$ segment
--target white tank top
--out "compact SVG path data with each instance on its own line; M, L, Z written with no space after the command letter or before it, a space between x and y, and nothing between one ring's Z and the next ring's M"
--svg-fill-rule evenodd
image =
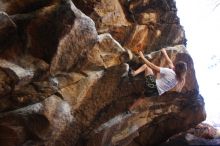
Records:
M163 94L164 92L168 91L177 85L178 81L177 81L175 72L171 69L167 68L162 68L161 66L160 71L160 76L157 80L156 78L156 83L159 95Z

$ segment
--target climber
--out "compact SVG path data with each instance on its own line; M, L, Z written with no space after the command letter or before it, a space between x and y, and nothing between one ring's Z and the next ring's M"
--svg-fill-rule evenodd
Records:
M168 64L168 68L162 67L160 67L150 62L146 59L141 51L139 51L139 54L141 58L144 62L146 64L144 64L136 70L134 71L130 69L129 70L129 74L134 77L142 72L146 73L145 74L145 88L144 95L147 97L152 96L156 96L161 95L167 91L172 90L179 92L181 92L182 89L185 83L185 78L187 69L187 65L186 63L182 61L178 61L175 65L175 67L173 63L167 54L165 49L164 48L160 50L165 58L165 59ZM137 105L142 102L143 99L139 99L129 108L130 110Z

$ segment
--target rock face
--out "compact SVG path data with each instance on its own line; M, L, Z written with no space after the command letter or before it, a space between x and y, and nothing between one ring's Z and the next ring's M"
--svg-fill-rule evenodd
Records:
M185 132L179 134L172 137L166 142L161 145L162 146L168 146L177 145L181 146L196 145L218 145L220 144L219 133L219 129L217 129L213 127L210 125L203 123L202 123L193 128L192 128L188 130Z
M108 32L115 38L125 47L132 50L136 50L138 45L142 45L138 49L143 49L149 52L157 50L164 46L168 46L182 44L186 44L185 34L183 28L179 24L179 19L176 14L177 11L175 3L173 0L138 0L140 1L132 0L83 0L79 2L78 0L73 0L76 6L82 10L86 14L92 18L96 22L97 31L100 33Z
M0 47L0 145L9 146L86 146L114 146L118 145L125 146L159 145L172 136L195 126L205 119L204 101L199 91L192 59L185 48L186 41L184 31L179 23L179 19L176 14L176 8L174 0L130 0L72 0L20 0L10 1L0 0ZM158 97L146 97L141 105L136 108L136 113L127 112L128 107L138 98L143 97L143 75L139 75L132 80L125 76L127 72L125 61L134 69L143 64L137 54L137 50L142 50L150 61L160 66L166 66L166 63L160 51L161 47L166 47L168 54L174 62L181 60L186 62L188 67L185 85L181 93L170 91Z

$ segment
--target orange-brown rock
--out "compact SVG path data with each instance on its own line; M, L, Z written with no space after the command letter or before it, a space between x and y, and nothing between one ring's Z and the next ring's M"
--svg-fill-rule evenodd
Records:
M199 91L192 59L185 47L185 35L176 13L175 1L157 0L142 0L138 1L134 0L129 1L121 0L72 0L44 0L19 0L11 1L0 0L0 10L5 11L0 14L0 139L0 145L11 146L17 145L28 146L38 146L42 145L49 146L97 146L130 145L134 146L145 145L156 145L165 141L171 136L195 126L205 119L204 103ZM166 47L168 54L174 62L181 60L187 63L188 68L185 85L181 93L171 91L161 96L144 98L143 103L135 109L138 113L131 113L127 112L128 107L138 98L143 98L144 85L144 79L142 74L134 78L126 76L128 72L126 62L134 69L138 68L142 63L136 52L142 49L148 59L159 66L166 66L166 63L160 51L157 51L162 47Z
M122 44L122 46L127 47L132 50L136 50L139 44L139 49L143 49L148 52L150 52L154 50L158 50L162 47L173 45L184 44L186 43L185 34L183 29L179 22L179 18L177 16L177 11L176 6L174 1L160 0L157 1L153 0L138 0L140 1L132 0L121 0L118 2L107 0L100 0L102 1L95 0L79 1L73 0L77 7L78 7L95 21L97 27L98 33L110 32L112 36ZM123 11L120 10L123 9Z
M131 60L133 56L132 55L131 53L127 52L126 51L110 34L102 34L98 36L98 41L92 49L88 52L87 57L89 61L97 66L102 66L106 68L107 68L118 65L127 61Z
M93 135L90 142L88 142L91 146L98 145L104 145L108 144L113 145L127 145L128 140L130 141L134 140L137 144L144 145L152 145L159 144L163 141L168 138L175 133L184 129L189 129L186 127L197 126L188 121L194 121L196 124L205 119L205 111L203 107L205 103L201 100L201 96L198 93L198 86L196 81L194 81L195 76L192 59L190 57L187 53L183 46L176 46L167 48L168 53L174 62L180 60L187 62L189 70L187 74L187 81L192 81L186 83L183 90L183 94L179 94L175 92L170 92L160 97L156 97L146 98L140 106L135 109L136 113L126 113L126 112L117 115L113 118L101 125L97 126L91 135ZM163 66L166 64L161 52L154 52L146 56L153 62L158 65ZM119 103L114 106L108 109L110 114L115 109L120 109L121 103ZM158 132L159 133L164 136L158 136ZM137 85L136 88L141 89ZM201 113L199 114L193 114L195 113ZM134 86L136 85L134 81Z

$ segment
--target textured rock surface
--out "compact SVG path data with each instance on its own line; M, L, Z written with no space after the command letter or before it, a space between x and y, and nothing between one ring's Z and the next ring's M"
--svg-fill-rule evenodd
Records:
M1 47L0 52L2 52L5 48L9 49L8 48L13 41L16 37L16 25L5 12L0 12L0 19L1 23L0 30L0 49Z
M187 74L187 80L192 82L186 82L184 89L185 93L180 94L176 93L168 93L162 96L153 98L147 98L140 107L137 108L138 113L134 114L129 114L123 113L116 116L105 123L96 129L92 135L94 135L91 139L90 145L97 145L97 141L100 141L99 145L105 145L109 144L114 145L126 145L134 139L134 142L130 145L152 145L159 144L175 133L179 132L190 127L197 126L193 125L204 119L205 115L205 112L203 108L204 104L201 95L199 97L196 89L197 85L196 81L193 81L194 76L193 65L190 56L184 53L186 51L180 46L176 46L175 49L173 47L167 48L168 52L172 57L170 58L175 58L174 62L178 60L183 60L188 63L188 67L190 71ZM164 60L160 59L162 54L159 52L153 52L146 57L150 58L154 58L151 61L161 66L164 66ZM116 106L111 108L120 109L121 103ZM112 109L109 109L110 114ZM139 127L141 129L138 132ZM199 113L201 114L194 114Z
M0 145L9 146L19 145L26 146L86 146L126 145L131 146L156 145L166 141L169 137L193 127L205 119L204 103L198 89L193 62L184 45L186 41L184 31L179 23L179 19L176 14L176 8L174 0L133 0L129 1L125 0L21 0L8 1L0 0L0 57ZM126 112L129 106L138 98L142 97L143 87L143 76L139 75L133 81L121 76L127 73L125 62L128 62L133 69L139 67L142 63L140 59L136 54L138 50L143 50L150 61L161 66L167 66L160 51L161 47L166 47L168 54L174 62L181 60L186 61L188 68L186 83L181 93L171 91L159 97L145 98L140 106L136 107L137 113L130 113Z
M185 132L179 134L172 137L166 142L163 144L160 145L163 146L169 146L178 145L182 146L195 145L219 145L220 143L220 138L219 140L220 134L219 129L217 129L213 127L210 125L203 123L202 123L193 128L192 128L188 130Z
M141 44L141 49L144 49L149 52L151 51L160 49L161 47L186 43L185 34L183 28L179 24L179 19L176 14L177 11L175 3L173 0L140 0L138 1L134 0L128 1L130 0L83 0L81 1L73 0L77 7L78 7L86 14L92 18L95 22L97 27L97 31L101 33L106 32L110 32L112 36L118 40L123 46L132 50L136 50L137 45Z
M198 137L205 138L205 139L209 139L218 138L219 136L219 130L210 125L205 123L202 123L198 125L194 128L189 129L187 132L192 134Z
M182 146L198 145L219 145L220 143L220 139L210 139L212 140L208 139L208 140L203 138L197 137L191 134L185 134L187 135L182 135L176 138L176 139L165 144L160 145L163 146L177 146L175 145Z
M134 139L134 143L141 145L155 145L159 144L175 133L177 133L192 126L196 126L194 124L202 120L204 115L196 115L193 113L200 113L204 112L202 108L196 108L201 106L203 103L199 101L199 98L195 97L195 93L188 94L190 95L185 94L173 96L173 94L167 94L163 96L155 98L149 98L145 100L141 106L137 109L138 113L134 114L122 114L115 117L109 121L105 123L95 130L92 139L95 143L90 145L96 145L98 141L101 142L97 145L106 145L110 143L112 145L125 145ZM193 123L192 123L191 119L194 119ZM136 130L140 128L140 131ZM186 105L191 105L187 107ZM187 116L185 115L187 112Z

